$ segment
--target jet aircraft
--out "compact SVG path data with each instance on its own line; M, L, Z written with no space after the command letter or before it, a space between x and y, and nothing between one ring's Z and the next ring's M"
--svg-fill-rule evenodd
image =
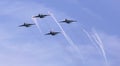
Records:
M36 25L34 24L25 23L19 26L20 27L29 27L33 25Z
M46 35L50 35L54 36L60 33L61 32L57 32L51 31L50 32L45 34Z
M44 17L49 16L51 15L39 14L37 16L33 16L33 18L46 18Z
M64 21L60 21L61 23L65 23L69 24L73 22L77 22L77 21L66 19Z

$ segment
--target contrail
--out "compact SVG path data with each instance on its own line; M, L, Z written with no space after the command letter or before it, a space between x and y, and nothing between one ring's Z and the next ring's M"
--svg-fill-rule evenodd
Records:
M88 32L84 27L86 27L83 24L81 24L81 28L82 30L86 35L91 42L99 52L100 53L102 52L99 49L98 45L96 45L96 43L91 35L91 33ZM83 27L84 26L84 27Z
M92 43L93 45L94 43L94 45L98 50L97 46L91 36L89 32L83 28L81 27L83 31L87 36Z
M33 21L37 27L40 33L42 33L42 30L41 30L37 21L36 18L32 18Z
M59 27L61 29L62 33L71 46L74 48L77 53L81 53L79 51L79 49L74 43L71 39L65 32L62 27L58 22L57 20L52 13L48 12L51 16L55 22ZM83 60L83 57L80 58ZM84 60L83 63L85 63Z
M106 65L109 66L108 62L105 51L103 45L103 43L97 32L95 30L91 31L93 32L92 39L94 39L94 40L97 44L101 50L105 60ZM97 19L102 20L104 19L100 16L96 14L87 8L83 8L83 10L87 12L89 14L93 16L99 18Z
M105 51L103 45L103 43L97 32L95 30L91 30L93 31L93 36L92 36L94 40L95 40L102 52L106 65L109 66L108 63L108 62Z
M85 29L85 25L84 25L80 23L82 25L80 27L83 32L85 33L88 38L92 43L95 47L97 49L99 49L97 45L95 44L94 40L91 35L91 33L90 33Z
M61 29L62 33L66 39L70 44L72 46L78 50L78 48L73 42L70 38L65 32L62 27L58 22L57 20L52 13L49 12L49 13L55 22L59 27Z

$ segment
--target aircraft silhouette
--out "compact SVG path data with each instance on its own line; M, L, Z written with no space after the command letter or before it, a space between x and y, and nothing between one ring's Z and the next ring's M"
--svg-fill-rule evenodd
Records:
M51 31L50 32L45 34L46 35L50 35L54 36L60 33L61 32L57 32Z
M31 27L32 25L36 25L35 24L25 23L19 26L20 27Z
M61 23L65 23L69 24L73 22L78 22L74 20L65 19L64 21L60 21Z
M50 16L50 15L38 14L37 16L33 16L33 18L45 18L46 16Z

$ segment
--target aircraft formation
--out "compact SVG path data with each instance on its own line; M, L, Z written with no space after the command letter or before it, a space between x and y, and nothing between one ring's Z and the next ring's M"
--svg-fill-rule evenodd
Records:
M44 18L51 15L46 14L38 14L38 15L31 17L34 18ZM67 19L63 19L65 20L58 22L61 23L65 23L69 24L73 22L77 22L78 21ZM24 22L21 26L20 24L19 27L27 27L27 28L32 26L36 24L28 23ZM54 36L60 33L61 32L55 32L57 31L49 30L51 31L47 33L44 35L49 35Z

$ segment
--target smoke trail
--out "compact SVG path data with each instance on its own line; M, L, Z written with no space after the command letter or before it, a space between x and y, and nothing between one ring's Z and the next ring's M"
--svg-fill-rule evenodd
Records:
M49 12L49 13L55 22L59 27L61 29L62 33L66 39L70 44L72 46L76 49L79 50L78 48L73 42L70 38L65 32L62 27L58 22L57 20L52 13Z
M101 50L102 54L103 54L106 65L109 66L108 62L105 51L103 45L103 43L97 32L94 30L91 31L93 32L92 39L94 39L94 40L97 44L98 46ZM98 17L96 18L103 21L103 18L100 16L96 14L87 8L83 8L83 10L87 12L89 14L95 17Z
M37 27L40 33L42 33L42 30L41 30L37 21L36 18L32 18L33 21Z
M72 46L79 55L79 52L80 54L79 49L74 43L71 39L65 32L62 27L58 22L57 20L52 13L48 12L51 16L55 22L59 27L61 29L62 33L71 46ZM85 64L85 62L83 60L83 56L79 57L82 59L83 64Z
M92 36L94 40L95 40L102 52L106 65L109 66L108 63L108 62L105 51L103 45L103 43L97 32L95 30L91 30L93 31L93 36Z
M83 31L87 36L92 43L93 45L94 43L94 45L98 50L97 46L91 36L88 31L81 27Z
M91 33L89 33L85 28L85 24L84 26L81 22L80 25L80 27L83 32L85 33L88 38L92 43L95 47L97 49L99 49L97 45L95 44L94 40L91 35Z
M85 25L81 24L81 28L83 31L88 37L90 41L94 44L97 49L101 48L99 49L101 49L100 52L101 54L101 51L104 58L106 65L109 66L108 62L105 51L103 45L103 43L96 31L94 29L93 32L95 34L91 35L87 30L85 30L83 26ZM97 42L97 46L96 44Z

